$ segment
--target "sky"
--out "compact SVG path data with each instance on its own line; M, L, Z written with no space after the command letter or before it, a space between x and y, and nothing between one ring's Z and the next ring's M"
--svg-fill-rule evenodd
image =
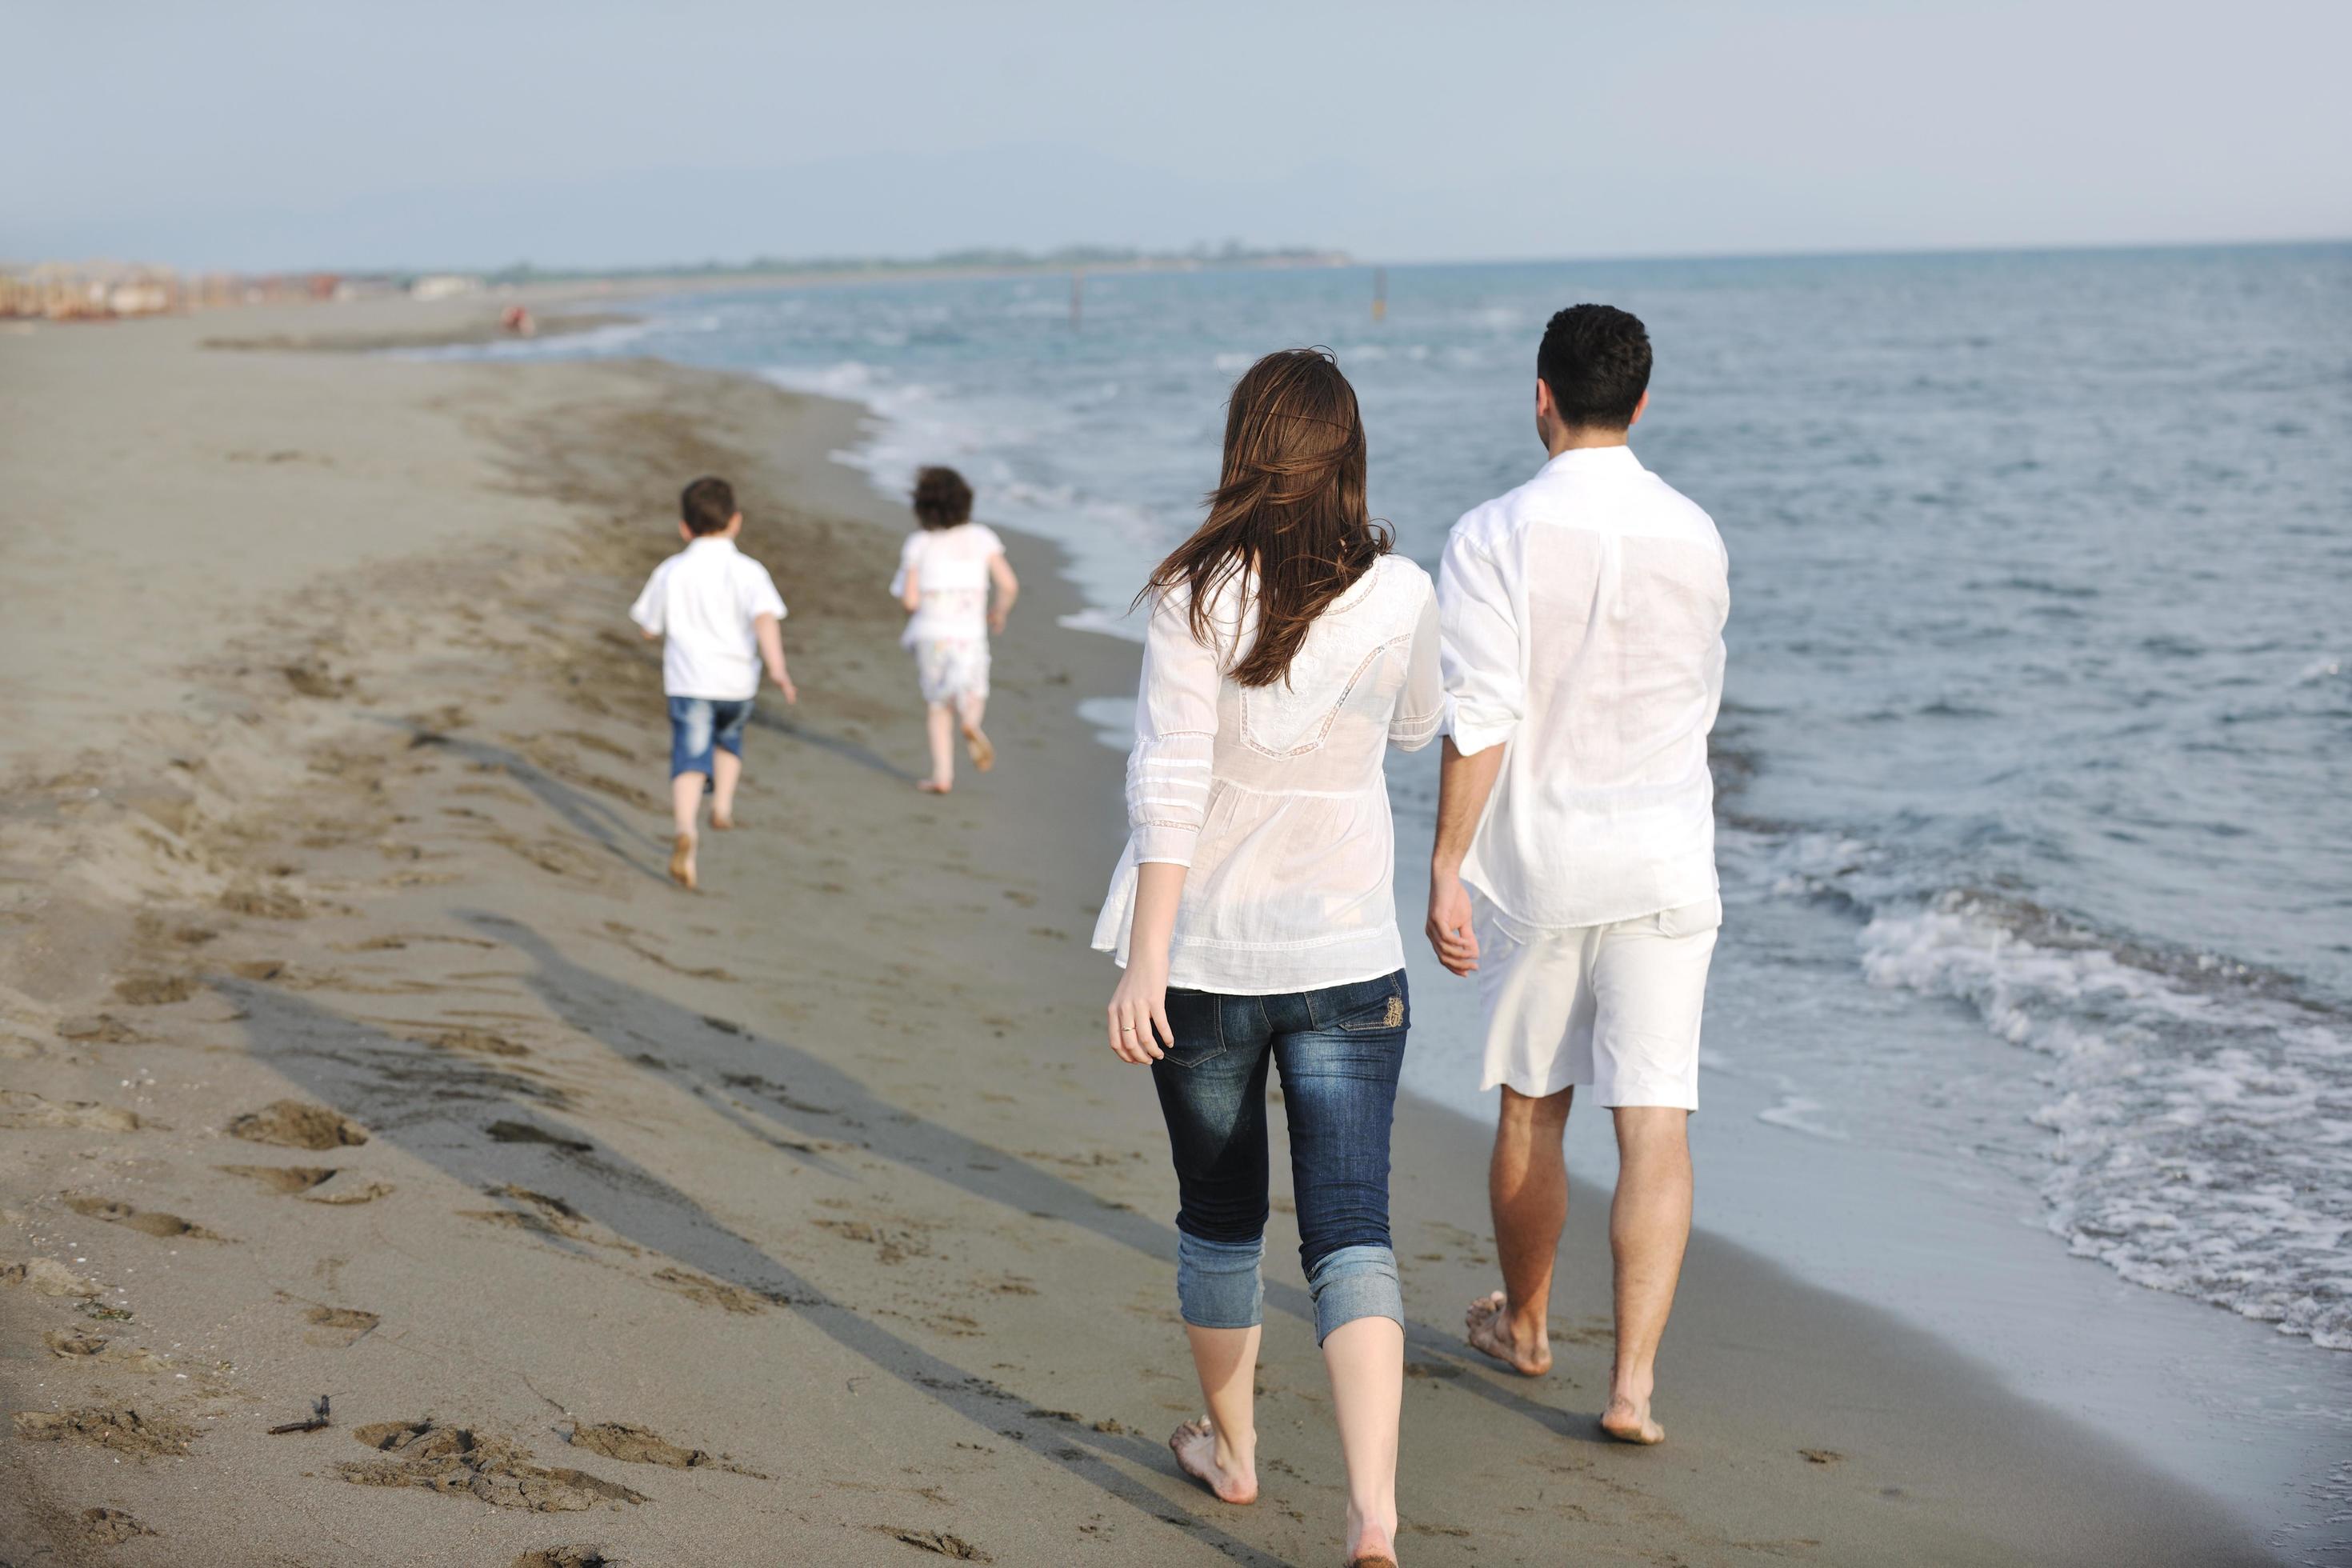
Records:
M2352 5L2338 0L1784 1L1396 5L1297 0L960 4L675 3L133 4L92 23L70 5L9 7L10 85L0 96L0 258L113 258L235 268L614 266L846 255L922 256L966 247L1312 245L1390 261L2229 241L2352 236Z

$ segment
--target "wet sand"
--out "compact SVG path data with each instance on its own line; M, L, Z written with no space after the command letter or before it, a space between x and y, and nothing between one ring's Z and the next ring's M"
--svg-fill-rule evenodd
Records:
M1119 758L1096 743L1075 702L1132 687L1132 648L1055 625L1075 604L1044 543L1010 540L1027 593L996 658L997 771L938 801L914 793L921 726L886 584L903 521L827 456L853 436L854 408L646 363L472 364L202 347L205 340L450 338L487 308L383 304L0 336L6 691L0 717L0 1561L145 1564L1336 1562L1340 1471L1284 1197L1271 1242L1258 1505L1227 1510L1177 1475L1164 1436L1198 1407L1172 1300L1173 1193L1149 1083L1098 1041L1109 968L1083 944L1119 839ZM1517 1380L1460 1344L1461 1307L1491 1285L1479 1129L1414 1101L1397 1126L1396 1229L1412 1326L1402 1495L1406 1563L2200 1563L2265 1561L2258 1527L2142 1469L2088 1432L1996 1390L1983 1367L1711 1237L1696 1238L1662 1368L1662 1449L1603 1443L1593 1426L1609 1357L1603 1197L1580 1190L1565 1252L1551 1377ZM736 834L706 838L700 895L667 883L658 656L624 619L641 574L667 550L677 485L710 469L737 480L750 549L782 587L799 708L762 696Z

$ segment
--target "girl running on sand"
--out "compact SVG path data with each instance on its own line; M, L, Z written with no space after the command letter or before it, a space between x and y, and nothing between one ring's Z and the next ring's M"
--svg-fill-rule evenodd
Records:
M951 468L928 467L919 469L911 500L920 527L908 537L890 590L910 616L900 643L915 651L920 690L926 705L932 773L917 786L929 793L948 794L953 784L953 741L959 727L979 772L992 768L994 750L981 727L989 689L991 632L1001 633L1020 589L999 537L985 525L970 521L973 497L970 485ZM988 605L992 583L995 591L994 606Z
M1347 1470L1346 1561L1359 1568L1395 1568L1395 1473L1402 1376L1403 1313L1387 1215L1391 1123L1409 1018L1402 947L1392 902L1393 837L1381 761L1389 742L1416 750L1437 736L1444 710L1433 586L1365 510L1365 437L1354 393L1327 352L1298 350L1266 356L1241 378L1230 398L1222 473L1205 523L1158 568L1140 600L1150 606L1127 795L1130 835L1093 940L1125 967L1108 1010L1108 1044L1121 1060L1150 1067L1168 1129L1180 1192L1177 1293L1208 1413L1171 1437L1179 1465L1230 1504L1255 1500L1253 1382L1260 1339L1262 1233L1268 1212L1267 1067L1279 1069L1290 1135L1297 1226Z

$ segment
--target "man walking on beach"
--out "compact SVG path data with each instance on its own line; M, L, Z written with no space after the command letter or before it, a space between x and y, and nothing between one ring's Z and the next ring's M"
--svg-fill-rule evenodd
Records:
M1727 553L1708 516L1636 460L1627 437L1646 408L1652 347L1638 319L1605 305L1580 304L1552 317L1538 353L1537 431L1550 458L1528 483L1464 515L1444 550L1439 588L1444 662L1454 717L1444 751L1426 932L1442 963L1457 975L1478 972L1486 1027L1482 1087L1502 1086L1489 1192L1504 1288L1470 1307L1470 1343L1530 1377L1549 1371L1548 1313L1553 1263L1568 1205L1562 1138L1577 1085L1613 1115L1622 1166L1610 1219L1617 1348L1602 1427L1616 1438L1648 1445L1664 1437L1651 1411L1654 1358L1670 1311L1689 1229L1693 1181L1685 1133L1696 1100L1698 1039L1706 976L1720 921L1706 741L1721 699L1728 595Z

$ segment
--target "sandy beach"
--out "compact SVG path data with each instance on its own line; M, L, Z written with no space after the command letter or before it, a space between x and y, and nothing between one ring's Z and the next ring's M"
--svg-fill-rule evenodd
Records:
M426 363L315 348L463 340L494 306L384 303L0 335L5 688L0 688L0 1563L247 1564L1321 1563L1337 1561L1340 1467L1283 1197L1270 1238L1259 1503L1228 1510L1179 1476L1163 1440L1198 1405L1172 1293L1174 1185L1150 1083L1099 1039L1111 969L1084 942L1121 837L1119 763L1074 707L1133 688L1134 649L1056 623L1077 605L1046 542L1009 537L1027 593L995 659L997 770L935 800L912 790L923 737L887 582L904 518L829 456L854 436L856 407L661 364ZM1551 1376L1520 1381L1462 1345L1462 1306L1492 1285L1483 1128L1409 1100L1396 1126L1395 1222L1410 1325L1402 1492L1406 1563L2215 1563L2267 1562L2260 1522L2143 1468L2104 1438L2001 1391L1987 1367L1701 1230L1661 1362L1664 1448L1610 1445L1592 1425L1609 1360L1605 1194L1578 1191L1564 1249ZM797 708L766 695L750 737L740 830L706 839L699 895L667 882L659 658L624 618L641 574L671 548L677 485L706 470L730 476L784 598Z

